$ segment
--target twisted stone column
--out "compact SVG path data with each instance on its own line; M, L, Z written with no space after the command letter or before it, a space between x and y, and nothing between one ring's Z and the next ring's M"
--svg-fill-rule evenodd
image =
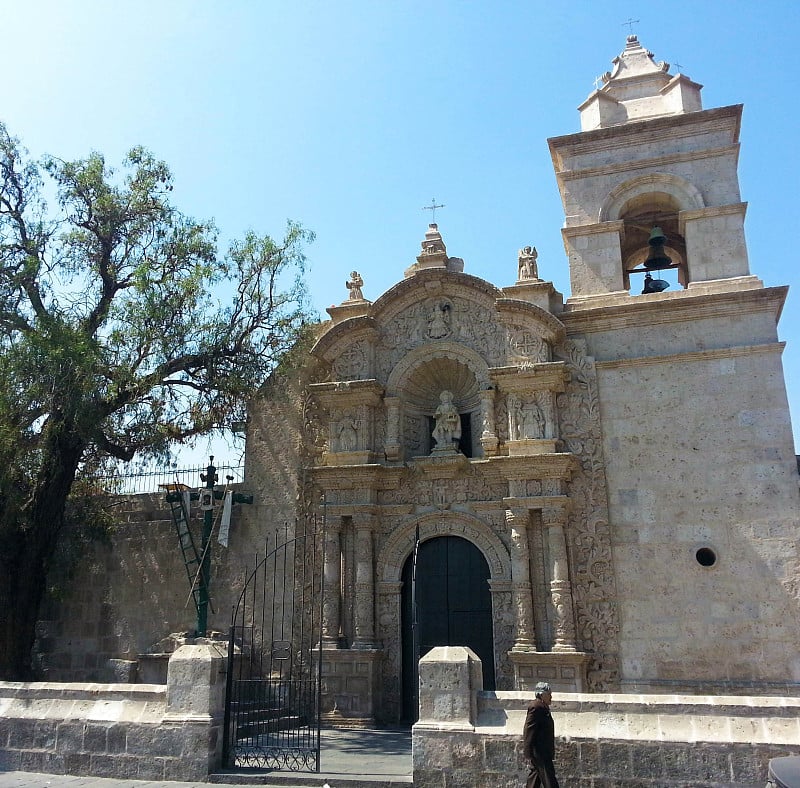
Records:
M341 518L332 517L327 521L324 540L323 559L324 593L321 628L322 647L338 647L341 625Z
M550 590L552 606L555 613L555 640L552 651L576 651L576 632L571 584L569 578L567 550L565 533L566 511L565 507L549 507L542 510L542 522L547 531L548 546L551 564L551 575Z
M535 628L533 612L528 535L529 511L525 509L506 509L506 521L509 529L511 552L512 588L512 601L515 614L515 639L512 651L536 651L535 638Z
M355 534L355 596L353 614L354 639L353 648L367 649L375 648L374 615L374 574L373 551L373 514L353 514L353 522Z

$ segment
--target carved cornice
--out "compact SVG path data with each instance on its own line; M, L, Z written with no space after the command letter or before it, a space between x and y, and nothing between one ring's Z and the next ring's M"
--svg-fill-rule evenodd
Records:
M738 143L743 105L738 104L701 111L635 121L607 128L592 130L549 138L548 144L556 173L562 173L566 168L564 159L601 150L663 142L666 133L673 139L683 136L699 136L713 129L730 131L732 143Z
M701 293L689 289L670 293L664 292L651 296L614 296L614 302L604 304L602 298L591 299L584 302L568 302L562 318L569 335L590 333L628 328L638 329L645 325L651 325L721 318L740 318L742 314L767 311L779 318L788 290L786 286L774 287L750 287L745 289L711 293Z
M376 406L381 403L384 389L375 379L309 384L309 390L312 396L323 406L327 408L339 408L365 404L371 406Z
M333 466L315 466L312 470L314 482L323 489L397 489L400 483L404 469L387 467L377 464L365 464L363 465Z
M554 478L568 481L579 465L578 459L573 454L566 452L558 452L526 456L519 456L493 457L486 461L499 477L507 479L537 479Z
M542 362L524 366L510 366L489 368L489 374L496 387L506 392L527 393L534 391L550 391L563 392L569 377L565 362Z

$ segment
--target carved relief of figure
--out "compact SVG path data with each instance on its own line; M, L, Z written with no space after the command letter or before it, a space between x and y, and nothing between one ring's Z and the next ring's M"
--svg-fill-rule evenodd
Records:
M522 432L524 420L524 414L520 398L514 394L510 394L507 399L508 421L508 428L509 440L520 440L523 436Z
M439 339L449 336L451 332L451 306L447 301L435 303L428 317L428 337L432 339Z
M459 414L453 403L453 393L445 390L440 393L440 403L435 413L435 426L433 432L433 436L436 442L436 449L453 448L453 444L457 443L461 436L461 427Z
M536 402L531 402L524 405L522 409L523 413L523 418L522 433L524 438L529 439L535 439L544 437L545 422L544 415Z
M537 263L538 253L535 247L527 246L519 250L518 257L518 280L534 279L538 279L538 270Z
M356 450L358 443L358 436L359 422L348 414L344 420L340 422L338 436L338 443L339 451L352 451Z
M352 271L350 275L350 280L345 283L349 291L349 296L348 300L364 300L363 297L362 289L364 282L360 274L356 271Z

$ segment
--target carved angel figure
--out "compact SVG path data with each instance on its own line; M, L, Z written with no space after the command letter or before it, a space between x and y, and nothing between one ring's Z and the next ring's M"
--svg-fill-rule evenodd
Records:
M363 296L362 289L364 282L358 271L352 271L350 275L350 280L345 283L349 291L349 296L348 300L363 300Z
M538 253L535 247L527 246L519 250L518 257L518 280L538 279L538 270L537 263Z

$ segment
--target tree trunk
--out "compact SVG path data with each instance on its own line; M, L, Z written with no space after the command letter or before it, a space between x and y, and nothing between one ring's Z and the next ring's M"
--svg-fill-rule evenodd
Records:
M28 549L25 534L16 534L23 538L15 540L19 546L7 553L5 543L2 549L3 554L0 560L0 680L30 680L34 678L31 661L31 654L35 638L36 623L46 584L46 573L42 555L36 556L34 550Z
M52 418L47 427L41 451L41 462L33 493L19 512L0 512L0 680L28 680L33 678L32 654L39 612L45 591L49 564L55 550L59 533L63 524L66 504L84 448L71 420L62 416Z

